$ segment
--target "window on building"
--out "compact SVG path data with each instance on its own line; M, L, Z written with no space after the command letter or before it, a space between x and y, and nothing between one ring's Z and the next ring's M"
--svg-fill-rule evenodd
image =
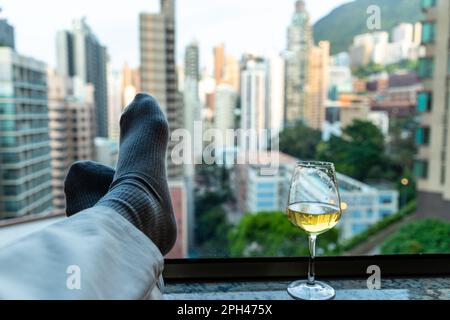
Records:
M381 204L391 204L393 201L392 196L390 195L381 195L379 200Z
M422 58L419 60L418 69L418 76L421 78L432 78L434 74L434 60L431 58Z
M424 22L422 26L423 26L422 31L422 44L426 44L433 43L435 40L436 24L432 22Z
M416 131L416 137L415 135L416 144L420 146L421 145L429 145L430 139L430 130L432 130L428 127L424 127L422 128L417 128Z
M432 109L432 93L430 92L419 92L417 96L417 108L418 112L422 113L431 111Z
M416 160L414 164L414 172L415 176L419 178L426 179L428 176L428 162L423 160Z
M421 3L422 8L426 9L429 8L436 6L436 0L422 0Z
M366 229L367 231L367 225L363 224L362 224L356 223L358 224L353 224L352 227L352 233L355 234L359 234L365 231Z

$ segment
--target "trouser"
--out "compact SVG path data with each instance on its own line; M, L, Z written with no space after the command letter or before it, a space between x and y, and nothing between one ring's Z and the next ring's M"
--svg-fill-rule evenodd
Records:
M121 216L108 207L94 207L27 237L5 248L0 249L0 299L65 299L124 299L128 300L147 299L162 299L161 289L163 265L163 257L152 241Z

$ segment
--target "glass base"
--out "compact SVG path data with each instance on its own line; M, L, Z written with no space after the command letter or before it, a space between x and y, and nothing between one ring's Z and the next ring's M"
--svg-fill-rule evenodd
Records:
M315 285L309 285L307 281L296 281L289 285L288 290L289 295L295 299L300 300L330 300L334 298L336 294L334 289L328 285L320 282L316 282Z

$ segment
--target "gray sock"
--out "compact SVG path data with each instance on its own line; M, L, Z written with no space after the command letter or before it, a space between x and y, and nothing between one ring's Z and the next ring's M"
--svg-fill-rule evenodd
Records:
M152 240L164 255L171 250L176 240L176 226L166 174L166 155L169 136L169 130L166 118L155 99L148 95L139 94L131 104L126 109L121 119L121 139L118 163L113 182L108 192L96 205L109 207L113 209L134 225Z
M108 191L113 181L115 170L106 166L90 161L81 161L73 164L70 168L64 183L64 189L66 197L66 214L69 217L94 206Z

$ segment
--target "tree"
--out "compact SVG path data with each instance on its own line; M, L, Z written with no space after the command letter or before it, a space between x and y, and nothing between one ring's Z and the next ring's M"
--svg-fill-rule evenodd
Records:
M417 147L414 138L414 134L418 125L416 117L412 116L406 118L390 119L390 141L387 147L387 150L393 163L397 166L398 174L401 175L407 170L412 170L415 156L417 152Z
M372 62L366 65L361 66L354 70L353 74L359 78L367 78L371 75L378 74L382 72L386 72L389 74L395 73L397 71L409 71L411 72L417 70L417 64L418 64L417 60L404 60L394 64L384 65L376 64Z
M380 178L379 174L383 172L386 162L384 157L385 151L384 135L375 125L370 122L357 120L343 130L343 137L333 137L327 142L322 142L317 149L317 158L321 160L328 161L335 163L337 171L350 176L360 181L364 181L370 178Z
M382 245L381 250L383 254L422 254L445 253L450 253L450 224L439 220L429 219L417 221L405 225L396 233L386 240L386 242Z
M377 74L385 70L385 67L382 65L371 62L372 63L370 63L366 65L360 66L352 73L359 78L366 78L371 75L373 74Z
M298 122L295 126L285 129L280 135L280 150L285 153L299 159L310 160L314 160L316 153L316 146L320 143L321 139L321 132L317 130L311 128L300 122Z
M227 220L226 213L222 206L217 206L200 215L199 219L197 222L197 231L196 229L197 241L202 256L206 257L207 256L211 257L216 256L224 257L228 256L228 238L227 236L230 231L230 225Z
M308 243L306 234L289 222L285 214L278 212L265 212L256 214L246 214L241 220L239 224L232 229L229 235L230 253L232 257L282 257L305 256L309 255ZM334 247L338 239L338 234L336 228L318 237L318 250L323 252L328 251L330 247Z

